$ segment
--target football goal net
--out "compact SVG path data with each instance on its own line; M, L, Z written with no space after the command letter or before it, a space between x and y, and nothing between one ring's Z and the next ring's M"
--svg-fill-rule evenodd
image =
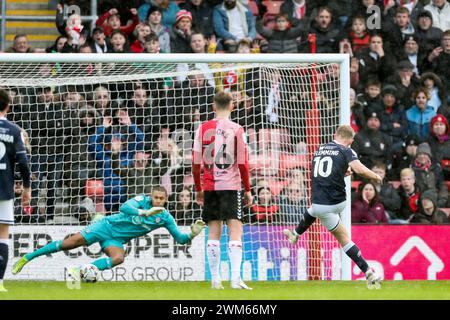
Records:
M331 141L338 125L350 123L349 92L349 59L347 55L195 54L102 54L30 54L26 55L0 54L0 87L7 90L11 97L11 109L7 117L22 128L32 172L32 201L30 207L21 208L19 199L15 207L15 226L11 228L11 265L21 256L50 242L74 233L105 216L117 213L122 203L137 195L150 192L154 185L163 185L169 193L167 207L179 226L187 231L191 223L202 216L202 208L196 204L192 173L192 146L195 131L199 124L214 117L212 103L215 92L226 91L232 94L235 108L230 117L246 130L254 205L244 212L243 259L242 275L244 280L276 281L297 280L350 280L351 264L334 239L317 221L294 247L283 237L282 229L296 226L301 215L309 205L311 157L319 144ZM205 251L207 232L203 233L188 245L178 245L163 228L127 243L125 263L101 274L100 280L175 281L208 280L210 276ZM87 263L101 255L100 246L95 245L39 258L27 266L15 279L64 280L64 266ZM225 229L223 240L221 272L223 280L229 279ZM350 231L350 202L341 218ZM16 197L20 199L20 177L16 177Z

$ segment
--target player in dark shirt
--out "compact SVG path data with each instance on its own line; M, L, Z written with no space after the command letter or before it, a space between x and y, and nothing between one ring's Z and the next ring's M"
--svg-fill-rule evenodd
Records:
M0 292L7 292L3 285L3 279L7 265L8 259L9 225L14 224L14 212L13 208L14 196L14 167L17 162L23 180L22 207L28 206L31 198L31 190L30 171L24 145L22 140L21 129L16 125L10 122L6 119L6 115L9 109L10 98L6 91L0 89Z
M301 217L301 222L294 231L284 229L283 233L288 238L290 243L295 244L298 240L299 236L305 232L318 217L322 225L328 229L334 236L342 247L344 251L364 273L366 277L369 289L376 288L380 288L381 277L375 273L374 269L369 267L367 263L361 254L359 249L351 240L349 234L340 220L340 216L346 205L346 201L345 176L350 175L352 170L359 175L377 182L381 183L381 177L369 169L360 162L355 152L349 147L353 141L355 133L350 125L342 125L337 129L334 141L320 146L314 155L312 162L312 205L305 214Z

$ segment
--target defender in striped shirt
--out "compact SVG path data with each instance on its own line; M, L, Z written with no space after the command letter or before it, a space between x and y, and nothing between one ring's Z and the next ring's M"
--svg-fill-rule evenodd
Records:
M219 273L220 259L220 242L223 221L226 221L229 232L229 241L228 245L231 268L231 288L236 289L243 289L252 290L241 280L240 271L242 259L242 205L246 207L252 205L252 199L245 130L238 124L229 119L233 106L232 97L229 93L219 92L214 96L214 108L216 115L215 119L202 123L197 130L194 142L193 155L193 171L196 193L196 202L203 206L202 218L208 225L209 229L207 245L207 253L213 289L223 289ZM242 194L242 183L244 187L244 193ZM203 166L203 175L200 173Z

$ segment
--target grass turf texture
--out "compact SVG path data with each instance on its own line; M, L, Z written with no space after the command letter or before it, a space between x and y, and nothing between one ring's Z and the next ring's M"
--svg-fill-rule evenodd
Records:
M11 281L5 281L5 287L9 291L5 293L0 292L0 300L12 299L49 300L129 300L265 300L355 300L437 300L450 300L450 281L383 281L381 290L368 290L364 281L342 281L274 282L246 282L254 289L250 291L229 289L229 283L223 282L225 290L210 290L210 282L100 282L92 284L82 283L80 290L71 290L67 288L65 282Z

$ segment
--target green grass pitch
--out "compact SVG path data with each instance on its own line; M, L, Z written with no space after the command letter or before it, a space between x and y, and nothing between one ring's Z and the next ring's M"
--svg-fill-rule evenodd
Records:
M298 281L282 282L246 282L254 289L250 291L229 289L229 284L224 281L225 290L211 290L209 282L100 282L92 284L81 283L81 289L69 290L64 282L12 281L5 281L6 293L0 292L0 300L18 299L33 300L39 299L48 300L125 300L129 299L136 300L322 300L334 300L338 299L353 300L450 300L450 281L384 281L380 290L368 290L364 281L312 281L302 282Z

